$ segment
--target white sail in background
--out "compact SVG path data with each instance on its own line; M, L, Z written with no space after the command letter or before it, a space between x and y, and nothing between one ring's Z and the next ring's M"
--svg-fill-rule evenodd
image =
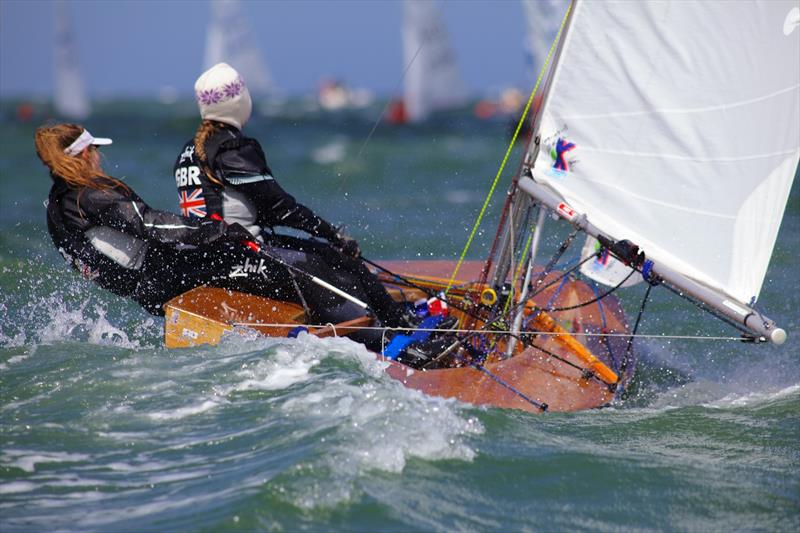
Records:
M465 103L467 96L467 91L459 71L455 54L449 42L449 37L440 17L439 6L430 0L407 0L404 4L404 15L402 32L405 68L407 68L404 79L404 99L406 113L411 122L424 120L431 112L456 107Z
M262 53L257 45L249 23L242 12L239 0L213 0L211 4L210 19L206 40L204 66L205 70L220 62L226 62L241 73L251 93L264 95L273 90L273 82Z
M743 1L708 0L701 2L576 2L553 82L546 99L540 131L542 143L534 168L534 178L549 187L609 238L632 240L653 260L745 305L759 294L800 157L800 29L796 25L797 0Z
M526 71L532 79L536 80L543 65L569 5L569 0L521 0L523 11L525 26L524 46L526 59Z
M82 120L88 117L90 113L90 106L76 57L75 45L71 33L69 16L66 3L58 0L55 4L56 41L54 61L55 66L54 108L59 116L74 120Z

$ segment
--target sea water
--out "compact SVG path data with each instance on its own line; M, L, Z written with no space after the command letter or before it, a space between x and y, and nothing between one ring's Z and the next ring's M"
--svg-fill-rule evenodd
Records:
M9 531L341 530L356 531L642 531L795 531L800 529L800 368L797 258L800 251L800 201L795 185L759 303L790 335L785 346L755 345L728 340L674 339L670 335L735 337L735 333L663 290L654 290L639 332L666 336L639 339L637 376L627 395L609 408L569 414L543 414L472 406L408 390L382 372L382 366L365 348L346 339L267 339L231 334L219 346L168 350L163 347L163 320L82 280L65 266L47 236L43 204L51 181L33 151L33 130L48 118L43 110L29 123L16 122L13 102L3 102L0 152L0 530ZM381 108L325 116L292 109L278 116L255 116L245 131L261 141L278 180L289 192L358 239L367 258L458 259L503 158L508 143L506 122L477 121L466 112L420 127L373 127ZM86 124L95 135L113 137L114 145L103 148L105 169L128 183L154 207L176 210L177 196L171 170L180 149L197 125L190 102L169 107L143 101L101 104ZM509 180L519 162L519 149L515 149L467 258L482 259L486 255ZM640 285L621 294L630 318L636 317L644 291ZM548 243L554 247L565 234L557 230Z

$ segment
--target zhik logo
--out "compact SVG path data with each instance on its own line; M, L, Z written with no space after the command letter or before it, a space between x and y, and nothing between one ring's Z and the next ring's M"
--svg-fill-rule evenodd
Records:
M240 277L248 277L250 273L259 274L265 277L267 276L267 265L263 259L260 259L258 264L250 263L249 258L247 258L244 265L237 265L233 266L232 270L229 274L229 278Z

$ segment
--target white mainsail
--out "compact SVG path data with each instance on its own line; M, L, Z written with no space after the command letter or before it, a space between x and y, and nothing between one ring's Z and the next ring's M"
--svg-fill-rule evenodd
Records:
M797 0L743 1L707 0L702 2L661 1L575 2L571 22L559 56L556 73L545 101L539 133L542 142L533 168L534 180L547 186L609 238L631 240L652 260L744 305L754 302L760 291L800 157L800 30L796 23Z
M70 27L70 22L66 3L58 0L55 4L56 41L54 61L55 65L54 106L58 115L67 119L82 120L88 117L90 113L90 106L76 57L75 47Z
M207 32L204 62L204 68L207 69L220 62L227 63L236 69L244 78L251 93L264 95L273 90L273 82L262 53L256 42L249 23L242 12L239 0L213 0L211 4L209 27Z
M464 104L467 97L467 91L458 67L455 54L449 42L449 37L441 19L438 4L429 0L406 0L404 4L404 13L402 33L405 67L407 71L404 78L404 102L407 115L410 121L414 122L424 120L433 111L448 109Z

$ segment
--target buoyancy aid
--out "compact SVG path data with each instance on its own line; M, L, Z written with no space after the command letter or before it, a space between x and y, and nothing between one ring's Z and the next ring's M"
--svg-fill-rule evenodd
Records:
M236 128L225 126L211 134L205 143L206 161L202 162L196 153L193 139L185 144L174 166L175 179L179 194L179 203L182 213L188 216L203 217L217 213L230 223L236 222L247 228L254 235L260 235L262 229L280 226L295 228L328 240L336 238L336 228L305 206L299 203L279 185L275 179L260 145L257 140L243 136Z

